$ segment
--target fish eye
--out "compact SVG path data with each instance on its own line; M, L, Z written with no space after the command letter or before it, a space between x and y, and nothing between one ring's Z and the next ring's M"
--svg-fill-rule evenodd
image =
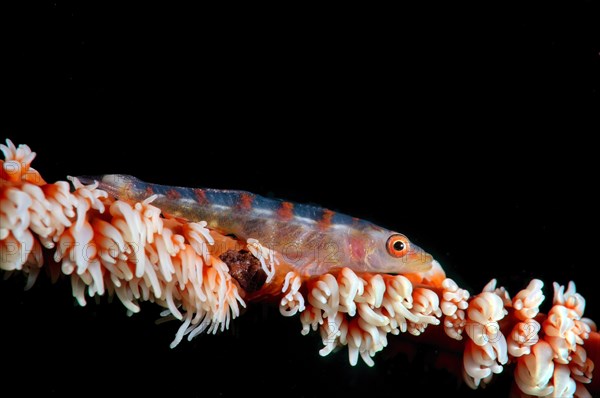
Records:
M394 257L398 258L404 256L408 252L409 248L409 240L404 235L400 234L394 234L389 237L386 244L386 248L389 254Z

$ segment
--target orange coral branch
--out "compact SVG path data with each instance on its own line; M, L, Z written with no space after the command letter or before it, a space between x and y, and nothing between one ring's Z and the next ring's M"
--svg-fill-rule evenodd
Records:
M238 316L247 301L270 299L278 301L282 316L299 315L303 334L319 330L324 345L319 354L324 356L343 346L347 346L350 364L355 365L359 357L370 366L374 365L373 357L388 345L388 335L403 335L462 354L463 378L473 388L487 383L507 366L515 364L515 394L542 396L550 394L583 397L600 390L598 380L592 378L595 363L600 362L600 337L593 322L583 317L585 301L571 282L567 289L555 283L553 305L547 315L538 312L543 299L541 280L534 280L513 298L493 280L473 297L447 277L438 262L426 273L399 275L357 273L345 267L312 277L300 274L278 254L252 238L246 242L231 238L209 228L205 222L192 222L162 215L160 209L152 205L154 196L136 204L114 199L95 185L84 186L76 178L49 184L29 165L36 155L26 146L16 147L9 141L0 146L6 160L0 162L0 269L10 272L21 271L28 275L27 288L31 287L45 262L44 253L70 278L74 295L80 305L86 305L86 296L116 295L130 313L139 312L139 301L153 301L165 308L163 315L180 320L181 325L171 346L175 346L186 336L190 339L202 332L214 333L229 327L230 320ZM233 250L251 257L264 274L258 290L246 292L233 276L220 254Z

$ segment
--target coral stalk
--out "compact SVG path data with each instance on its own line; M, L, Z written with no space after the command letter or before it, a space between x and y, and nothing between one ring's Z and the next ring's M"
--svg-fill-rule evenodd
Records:
M47 184L31 164L36 155L24 144L17 148L7 139L7 145L0 145L5 158L0 164L0 269L10 273L21 272L27 275L26 290L32 287L42 268L70 278L74 297L81 306L86 305L86 297L115 295L131 314L139 312L141 301L153 301L164 308L162 315L182 322L170 347L204 332L213 333L225 330L250 301L269 300L278 303L281 314L287 317L298 316L302 325L301 334L319 331L323 344L321 356L328 355L340 347L347 346L350 365L357 365L359 356L368 366L373 366L376 354L387 346L389 336L413 336L429 343L435 336L435 344L463 351L463 378L472 389L490 383L494 375L514 367L515 396L591 396L589 390L598 392L598 383L593 379L594 363L600 360L600 338L595 323L584 317L585 301L571 281L566 288L554 282L553 304L546 315L539 312L544 299L542 280L533 280L513 298L493 280L478 294L472 295L446 276L441 266L434 260L432 270L421 273L398 275L358 272L346 267L332 269L320 275L306 275L285 261L285 257L253 239L244 241L221 234L202 221L194 222L170 216L154 205L155 194L138 203L112 198L96 184L84 185L76 178Z

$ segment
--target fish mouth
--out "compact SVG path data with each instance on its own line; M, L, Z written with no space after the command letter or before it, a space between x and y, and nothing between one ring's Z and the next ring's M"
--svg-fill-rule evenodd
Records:
M425 272L431 269L434 261L433 256L421 249L417 247L413 247L402 259L405 268L410 272Z

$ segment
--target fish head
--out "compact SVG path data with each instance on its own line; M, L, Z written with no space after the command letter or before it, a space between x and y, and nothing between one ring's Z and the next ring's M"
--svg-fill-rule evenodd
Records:
M378 228L375 228L369 232L370 238L370 249L366 254L365 261L367 264L367 269L372 272L398 274L409 273L419 273L428 271L432 268L434 259L431 255L409 240L407 236L400 233Z

